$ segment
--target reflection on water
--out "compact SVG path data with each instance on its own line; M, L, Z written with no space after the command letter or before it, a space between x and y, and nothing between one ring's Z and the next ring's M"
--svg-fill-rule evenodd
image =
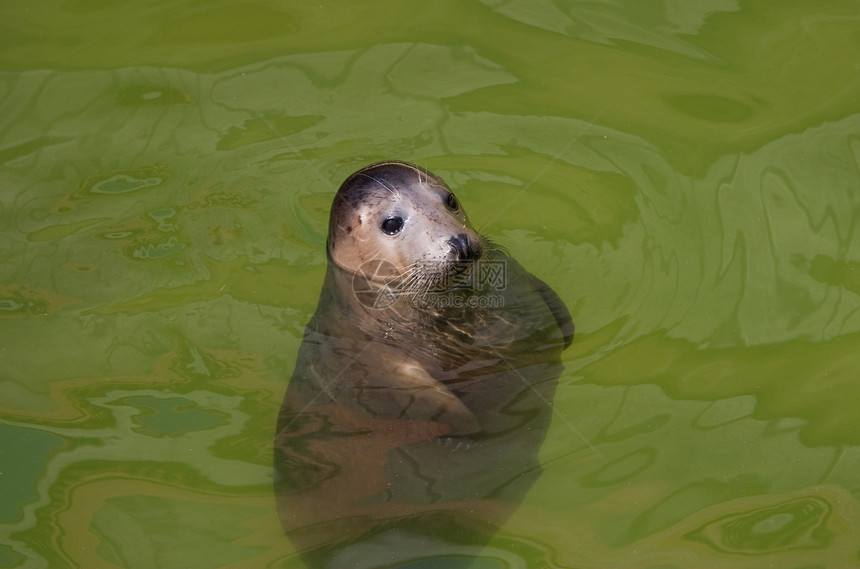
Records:
M827 523L832 511L832 505L820 497L802 497L788 502L757 509L744 508L741 513L726 515L707 524L688 534L687 538L701 541L718 550L730 553L750 554L754 555L772 552L783 552L799 549L822 549L829 545L836 533L827 529Z
M325 270L321 251L334 183L361 164L382 158L405 157L438 171L471 205L472 220L556 289L580 327L555 393L555 417L538 460L544 472L486 548L500 566L597 567L857 567L858 553L856 374L860 308L856 222L860 123L857 8L851 2L538 2L488 1L433 4L273 7L67 3L39 9L8 5L0 22L0 351L0 490L0 567L302 566L284 537L271 494L271 441L280 403Z

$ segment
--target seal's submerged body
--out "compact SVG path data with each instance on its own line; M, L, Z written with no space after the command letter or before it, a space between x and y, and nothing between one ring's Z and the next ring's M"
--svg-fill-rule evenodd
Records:
M441 179L414 165L389 161L364 168L345 180L332 204L328 242L329 263L317 311L308 326L280 414L276 444L279 508L284 529L314 567L347 566L359 554L361 567L407 562L416 555L445 558L445 567L453 567L452 556L463 559L463 548L483 544L509 515L540 472L536 456L549 423L555 384L561 371L560 354L572 339L573 327L566 307L551 289L473 230L457 199Z

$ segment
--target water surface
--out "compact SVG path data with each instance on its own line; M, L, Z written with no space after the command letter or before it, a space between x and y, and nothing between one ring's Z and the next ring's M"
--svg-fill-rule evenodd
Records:
M454 188L475 223L557 291L573 312L577 333L556 392L554 420L541 454L544 474L484 552L480 567L860 567L860 414L860 289L857 218L860 207L860 7L851 1L795 2L717 0L632 2L498 1L331 4L150 2L124 5L80 0L41 6L7 6L0 10L0 481L0 567L301 567L296 553L281 531L272 494L272 442L277 412L325 272L324 238L329 203L342 178L371 160L409 159L441 175Z

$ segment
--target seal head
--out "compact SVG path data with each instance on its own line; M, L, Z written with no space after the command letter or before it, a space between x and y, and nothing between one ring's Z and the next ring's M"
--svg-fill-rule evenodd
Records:
M427 284L440 277L463 270L464 263L480 259L486 247L486 240L473 229L460 203L442 179L415 165L396 160L370 165L352 174L340 187L332 204L327 247L330 258L339 267L351 273L369 272L386 281L409 279ZM369 265L377 268L368 272Z

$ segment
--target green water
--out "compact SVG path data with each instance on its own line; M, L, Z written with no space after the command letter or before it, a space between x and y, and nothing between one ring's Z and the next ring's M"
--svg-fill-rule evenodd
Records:
M0 567L302 567L278 522L270 482L275 417L325 271L324 238L330 199L343 177L373 159L396 158L414 161L447 179L474 222L556 290L570 307L578 330L555 399L555 420L541 454L545 473L485 552L479 567L626 568L860 567L860 165L860 4L853 0L798 1L674 0L569 2L545 0L363 3L4 2L0 13Z

